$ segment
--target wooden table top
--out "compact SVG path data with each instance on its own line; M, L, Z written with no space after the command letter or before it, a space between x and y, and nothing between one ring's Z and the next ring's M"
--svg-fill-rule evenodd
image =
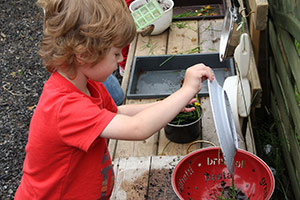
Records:
M209 20L200 20L196 21L192 20L186 21L177 21L173 22L169 29L161 34L153 36L147 36L143 37L139 34L130 45L128 57L122 84L122 88L126 95L126 93L129 82L130 74L133 60L135 56L169 55L185 53L196 47L200 47L199 53L214 53L218 52L223 19L213 19ZM171 142L165 137L164 131L163 129L144 141L123 141L111 140L109 144L109 148L113 159L125 157L153 156L166 155L170 156L185 155L188 144L178 144ZM209 97L201 97L200 100L203 111L202 126L202 139L212 142L219 146L218 138L216 132L210 105ZM255 152L253 137L251 127L247 129L246 133L238 134L239 142L239 148L245 149L252 152ZM261 90L260 83L256 81L258 78L254 57L251 56L249 75L249 79L251 83L252 92ZM127 99L125 96L125 104L136 104L157 101L157 99ZM204 145L199 144L192 146L191 150L193 150L207 146L205 143Z
M164 200L166 199L171 200L175 200L179 199L176 195L172 187L171 183L172 177L172 173L177 164L184 156L148 156L146 157L139 157L119 158L115 159L114 164L115 177L116 177L115 185L111 199L112 200L136 200L143 199Z
M166 137L163 128L145 141L132 141L110 140L109 144L109 148L114 164L114 169L116 177L116 181L114 191L111 199L178 199L173 191L171 184L171 174L177 163L186 155L189 144L177 144L169 141ZM126 96L128 87L133 60L135 56L169 55L180 54L187 54L192 48L201 47L197 53L214 53L218 52L223 19L214 19L206 20L202 19L200 20L174 21L168 30L159 35L143 37L139 34L131 44L130 47L122 83L122 88ZM202 126L202 139L213 143L219 146L219 142L214 123L210 104L209 97L201 97L200 100L203 111ZM250 120L244 132L238 134L238 138L239 148L256 153L253 135ZM261 87L259 79L255 60L251 48L251 54L248 78L251 84L252 94L261 93ZM127 99L125 95L125 104L136 104L157 101L157 99ZM212 146L204 143L198 143L191 146L189 150L193 151L197 149ZM161 180L160 176L165 176ZM159 178L159 180L153 178Z

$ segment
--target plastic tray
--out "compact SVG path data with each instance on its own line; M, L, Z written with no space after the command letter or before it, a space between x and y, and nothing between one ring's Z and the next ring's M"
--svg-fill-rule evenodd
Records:
M201 53L199 54L192 54L178 55L174 56L170 59L171 55L153 56L139 56L134 58L131 72L129 80L129 84L126 98L131 99L156 98L168 96L180 88L186 69L191 66L198 63L203 63L209 66L214 70L215 76L220 85L222 86L226 78L235 74L233 61L232 58L221 63L219 60L219 53ZM208 96L208 90L207 81L204 81L199 95L204 96ZM164 64L160 66L163 62ZM168 61L164 63L168 59Z
M227 8L226 1L227 0L173 0L174 2L173 15L173 20L195 20L204 18L209 19L224 18L225 12ZM213 8L209 11L215 13L214 15L210 15L206 16L204 14L201 16L183 16L175 18L174 17L175 16L190 12L191 12L195 13L196 9L198 11L209 5Z
M149 25L157 19L161 17L162 16L164 12L156 0L152 0L150 1L134 11L132 14L133 17L137 27L137 31L138 30L142 29Z

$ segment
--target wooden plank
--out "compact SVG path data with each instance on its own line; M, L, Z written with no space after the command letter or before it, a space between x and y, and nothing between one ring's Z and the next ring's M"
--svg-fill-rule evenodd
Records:
M197 21L192 20L190 21L179 21L173 22L170 28L169 33L167 49L167 54L177 54L181 53L185 54L187 53L194 48L198 47L198 25Z
M284 94L283 89L280 83L281 82L278 76L275 72L274 67L275 67L272 61L270 61L270 73L271 81L278 105L276 109L280 110L280 116L283 126L285 130L286 137L290 146L291 156L295 165L295 170L299 172L300 172L300 150L299 144L297 139L293 130L293 126L290 121L290 116L288 106L286 100L286 98ZM300 182L300 173L297 176Z
M149 138L143 141L131 141L119 140L117 141L117 145L115 149L114 158L119 158L132 156L139 157L146 156L157 155L157 153L158 133L156 133ZM156 99L152 99L132 100L134 99L128 100L127 98L126 103L127 104L137 104L150 103L156 101Z
M218 19L216 20L200 20L199 23L199 45L201 49L201 53L214 53L219 51L220 39L223 23L223 19Z
M270 4L270 9L272 17L277 27L277 25L289 32L297 41L300 41L300 33L299 35L300 30L300 26L299 19L295 18L291 13L285 13L278 10L276 10L276 8Z
M116 173L114 191L111 198L113 200L129 200L144 199L147 194L148 182L149 174L149 170L151 159L151 157L131 157L127 158L123 158L119 159L118 169Z
M189 143L184 144L180 144L172 142L166 138L165 133L163 128L160 132L159 138L158 151L159 154L157 155L167 156L186 155L187 149L189 145ZM193 145L190 150L193 151L201 148L201 144L196 144L198 145ZM201 139L200 137L199 139Z
M273 24L270 19L269 26L270 43L274 55L277 55L273 58L275 59L277 72L279 76L282 83L283 91L285 97L287 101L287 103L296 128L296 133L300 135L300 110L295 96L294 87L290 80L288 75L287 74L287 68L285 65L281 55L280 48L278 47L278 43L275 31Z
M218 137L215 126L212 112L211 107L210 101L209 97L204 97L200 99L201 101L201 105L203 110L202 127L202 139L213 143L218 146L220 146L219 142ZM212 146L208 144L204 144L201 146L206 147L210 147Z
M257 153L255 145L255 143L252 126L250 116L248 119L246 131L245 136L245 141L244 141L246 145L245 150L246 150L254 154L256 154ZM240 146L241 144L239 140L239 148L243 148Z
M259 56L260 46L260 37L261 31L257 30L254 25L254 23L252 18L251 16L250 23L250 34L253 47L254 55L256 61L256 65L258 65Z
M269 8L268 0L248 0L251 11L255 11L254 12L251 16L254 26L256 30L265 30L267 26L268 14L268 6Z
M168 31L166 31L161 34L153 36L147 36L143 37L140 35L139 34L138 39L136 47L136 51L135 56L144 56L159 55L163 55L166 53L167 43Z
M172 200L179 199L175 193L173 189L171 184L172 178L172 173L174 169L178 163L183 157L184 156L153 156L151 162L151 169L149 179L149 183L147 199L159 200L172 199Z
M137 35L130 45L128 54L125 67L124 75L122 79L122 83L121 86L124 93L125 94L126 94L129 82L130 75L132 67L131 68L135 52L137 41Z
M289 178L292 184L291 185L293 189L293 192L296 198L296 199L300 199L300 192L299 179L297 179L297 174L294 167L289 147L288 140L286 137L286 130L283 126L282 122L282 118L280 118L280 113L278 108L278 104L275 102L276 96L275 98L274 94L271 94L271 108L273 112L273 116L274 116L276 122L276 126L278 129L279 134L281 137L282 151L284 156L283 157L284 160L287 167L288 175L289 173Z
M291 48L295 46L295 45L291 37L288 32L279 28L278 30L281 38L282 43L284 47L285 54L287 57L288 62L289 64L289 68L292 73L294 79L297 86L298 90L300 90L300 77L299 79L300 71L300 59L298 54L296 48Z

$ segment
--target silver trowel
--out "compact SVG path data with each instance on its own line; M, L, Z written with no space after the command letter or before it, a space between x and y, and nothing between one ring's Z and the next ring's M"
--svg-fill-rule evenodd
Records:
M210 101L216 130L223 155L226 165L229 171L233 176L234 172L234 159L236 152L238 148L238 142L235 125L234 120L229 101L227 95L225 91L218 83L216 79L212 81L212 82L208 81L208 85Z

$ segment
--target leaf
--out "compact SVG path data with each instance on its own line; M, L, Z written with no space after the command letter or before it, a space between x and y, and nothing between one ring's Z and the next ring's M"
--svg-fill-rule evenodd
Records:
M35 105L28 107L29 110L32 110L37 106Z

